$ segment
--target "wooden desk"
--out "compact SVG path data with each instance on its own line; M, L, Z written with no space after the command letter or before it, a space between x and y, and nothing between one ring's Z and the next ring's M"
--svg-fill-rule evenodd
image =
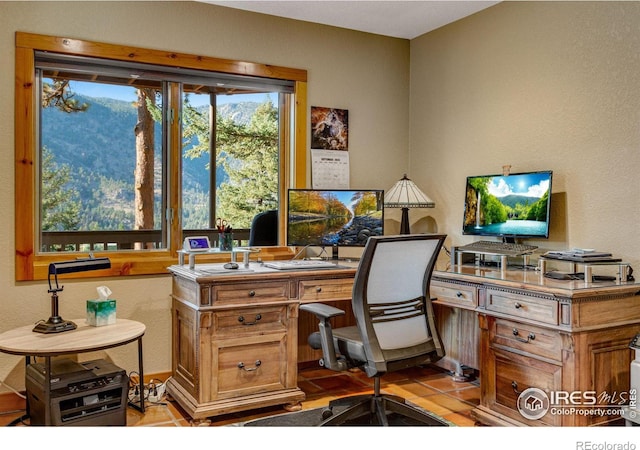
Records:
M339 307L349 306L347 317L350 316L350 301L356 266L318 270L278 271L252 262L248 271L243 268L225 272L220 264L197 264L194 271L185 266L173 266L168 269L173 275L172 302L172 376L167 383L167 391L195 421L200 421L212 416L273 405L283 404L289 410L298 410L305 395L297 386L297 363L305 361L317 361L320 355L312 351L306 342L308 334L317 330L317 321L311 314L305 313L299 317L298 304L306 302L340 302Z
M45 357L45 377L49 378L51 371L51 357L102 350L127 344L136 341L138 342L138 352L139 376L142 384L143 376L143 361L142 338L146 329L145 325L139 322L118 318L115 324L98 327L88 325L85 319L74 319L78 327L74 330L57 333L45 334L33 332L33 325L24 326L0 334L0 352L17 355L25 356L28 365L31 356ZM144 401L141 395L140 405L135 407L144 413ZM44 402L49 404L48 382ZM49 416L45 421L49 423Z
M640 330L640 283L592 283L548 280L533 270L485 270L470 266L446 272L433 271L431 290L447 355L442 365L453 370L464 365L480 370L481 402L474 414L479 421L494 425L550 425L579 426L605 423L610 418L587 416L549 416L540 420L528 420L521 415L516 404L519 393L530 386L549 390L621 392L629 387L629 370L632 353L627 344ZM167 392L197 421L207 417L278 404L292 410L298 408L305 395L297 386L297 364L317 361L321 355L311 350L306 342L308 334L317 330L317 321L311 314L299 313L299 304L306 302L328 302L348 312L335 326L353 325L350 298L356 267L307 271L276 271L251 263L249 271L224 272L219 265L201 265L192 270L185 266L173 266L172 311L172 376L167 383Z
M618 409L619 394L629 392L630 364L634 354L628 344L640 330L640 284L632 282L610 282L558 281L545 278L536 270L501 270L456 265L451 272L433 272L431 293L439 298L434 304L457 308L468 317L459 323L477 320L478 328L443 329L454 337L444 342L447 352L472 359L469 363L480 370L481 404L472 412L476 419L489 425L568 426L587 426L604 424L621 417L617 415L606 416L548 413L538 420L525 417L518 408L519 394L531 387L547 392L554 392L610 394L612 398L610 403L599 398L599 404L612 404L611 409Z

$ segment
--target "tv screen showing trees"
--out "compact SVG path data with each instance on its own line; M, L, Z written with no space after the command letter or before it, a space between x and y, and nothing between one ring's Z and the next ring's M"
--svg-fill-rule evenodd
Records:
M384 190L334 190L290 189L288 193L287 224L287 245L348 246L364 246L369 236L383 235L383 208Z
M465 202L463 226L463 234L468 235L500 236L505 237L535 237L548 238L552 175L551 171L534 172L504 175L472 176L467 178L465 196Z

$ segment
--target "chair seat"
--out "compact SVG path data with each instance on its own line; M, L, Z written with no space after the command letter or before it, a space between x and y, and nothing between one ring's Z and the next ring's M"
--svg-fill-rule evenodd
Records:
M334 345L339 354L350 360L363 363L367 361L360 333L359 333L357 326L350 326L348 327L337 328L332 330L333 334ZM309 336L308 341L309 345L314 349L321 349L321 337L320 332L314 332Z

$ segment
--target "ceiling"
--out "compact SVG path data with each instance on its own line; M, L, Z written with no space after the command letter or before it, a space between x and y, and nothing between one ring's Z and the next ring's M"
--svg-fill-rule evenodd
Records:
M276 16L323 24L398 38L411 39L499 3L499 1L467 1L393 0L357 1L341 0L329 1L269 0L247 1L233 0L229 1L199 0L203 2Z

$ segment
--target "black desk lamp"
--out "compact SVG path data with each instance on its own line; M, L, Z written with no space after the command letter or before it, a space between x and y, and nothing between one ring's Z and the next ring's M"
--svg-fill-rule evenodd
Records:
M409 208L431 208L435 207L435 203L420 190L405 174L402 179L397 182L392 188L385 193L384 206L388 208L402 208L402 216L401 221L400 234L410 234L408 211Z
M64 286L59 286L57 276L60 274L72 273L110 268L111 264L109 258L91 258L79 259L49 264L48 276L49 288L48 293L51 293L51 317L45 322L39 322L32 331L42 333L55 333L72 330L78 328L74 322L65 320L60 317L58 311L58 292L63 291ZM51 278L53 274L55 282L55 288L52 287Z

